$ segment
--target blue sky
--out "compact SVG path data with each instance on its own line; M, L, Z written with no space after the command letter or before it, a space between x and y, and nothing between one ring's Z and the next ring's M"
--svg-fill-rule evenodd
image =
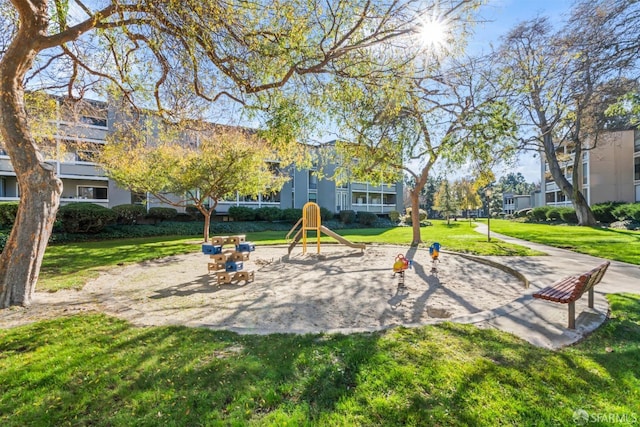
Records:
M476 24L474 31L475 35L469 42L469 50L474 51L488 51L491 44L498 45L500 36L504 35L512 28L520 22L540 16L548 16L554 26L559 27L563 22L571 7L573 0L490 0L478 10L478 14L481 19L487 21ZM534 158L532 154L525 154L520 156L519 162L515 169L495 170L498 176L511 172L519 172L523 174L528 182L540 182L540 165L538 156Z
M549 16L553 25L561 25L565 16L570 10L573 0L489 0L486 4L481 7L478 12L480 18L487 21L478 23L475 28L475 36L471 41L471 49L486 47L491 43L497 43L500 36L505 34L518 23L539 16Z

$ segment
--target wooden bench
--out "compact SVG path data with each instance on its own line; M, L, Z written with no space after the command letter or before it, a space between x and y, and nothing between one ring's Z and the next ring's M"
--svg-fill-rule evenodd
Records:
M599 283L604 275L611 262L607 261L587 272L578 276L571 276L564 278L541 290L533 294L533 297L561 303L568 303L569 314L568 321L568 328L575 329L575 301L579 299L585 292L588 292L588 307L594 308L594 286Z

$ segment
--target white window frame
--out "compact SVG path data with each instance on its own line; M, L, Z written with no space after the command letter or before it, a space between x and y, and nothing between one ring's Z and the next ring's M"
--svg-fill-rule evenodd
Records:
M109 200L108 187L109 186L105 186L85 185L77 185L76 188L76 198L81 199L80 193L80 189L83 188L91 188L93 189L102 188L107 190L107 197L103 199L91 198L92 199L87 198L81 200L96 200L107 201Z

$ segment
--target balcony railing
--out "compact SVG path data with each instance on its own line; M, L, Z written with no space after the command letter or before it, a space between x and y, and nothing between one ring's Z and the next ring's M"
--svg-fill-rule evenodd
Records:
M396 203L391 204L375 203L352 203L352 210L357 211L363 211L377 213L387 213L396 210Z

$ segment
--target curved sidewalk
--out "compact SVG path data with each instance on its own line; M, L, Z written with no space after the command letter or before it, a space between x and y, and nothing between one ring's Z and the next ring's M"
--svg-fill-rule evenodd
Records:
M612 261L600 284L595 287L594 309L588 307L586 294L576 302L576 330L567 329L568 305L532 298L533 293L563 277L583 273L603 262L603 259L531 242L491 232L492 238L527 247L546 253L548 256L520 257L484 257L510 267L522 273L530 282L530 286L526 294L512 303L495 311L495 316L471 322L482 328L493 328L512 333L537 346L553 349L557 349L577 342L601 325L607 318L609 307L605 295L611 293L631 293L640 294L640 266L616 261ZM476 231L487 235L487 224L477 223Z

